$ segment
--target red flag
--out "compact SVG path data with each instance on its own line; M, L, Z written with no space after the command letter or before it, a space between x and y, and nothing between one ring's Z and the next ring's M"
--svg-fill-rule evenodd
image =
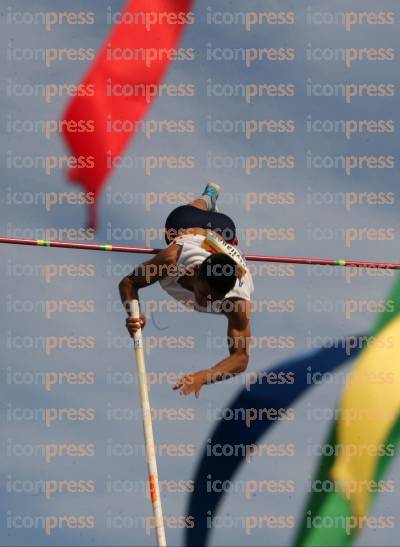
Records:
M88 192L92 192L96 198L113 168L112 161L115 157L121 155L128 144L134 131L113 132L107 125L108 120L120 120L141 121L157 94L157 88L166 72L170 62L176 58L176 48L186 23L193 22L193 15L189 10L194 0L130 0L118 18L113 29L100 50L98 55L80 85L81 96L77 96L69 103L62 119L86 127L92 126L93 132L72 132L64 124L63 135L75 159L77 165L68 173L71 181L82 184ZM90 208L89 223L93 228L96 224L95 202Z

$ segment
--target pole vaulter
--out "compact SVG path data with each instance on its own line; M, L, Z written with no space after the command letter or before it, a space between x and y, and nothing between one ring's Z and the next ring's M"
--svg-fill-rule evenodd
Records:
M143 421L150 489L158 547L165 547L166 543L159 489L155 450L142 341L142 330L146 324L146 317L140 312L139 291L157 282L164 291L191 311L224 315L227 320L227 336L229 355L214 366L182 375L173 388L185 396L192 393L198 399L202 387L226 380L244 372L248 366L251 343L251 303L254 287L251 274L247 266L248 261L368 268L400 269L400 263L393 263L332 259L280 257L276 256L246 255L239 250L235 224L229 216L220 212L216 205L221 187L215 183L209 183L200 197L187 205L179 206L170 213L165 222L165 241L167 246L162 249L116 246L109 244L76 243L0 237L0 244L8 244L140 254L155 255L138 266L119 282L119 291L121 300L127 312L126 327L134 342Z

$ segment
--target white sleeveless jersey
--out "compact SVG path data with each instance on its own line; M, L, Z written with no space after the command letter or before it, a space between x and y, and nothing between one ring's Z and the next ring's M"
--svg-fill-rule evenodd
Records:
M183 269L191 268L203 262L211 253L201 247L206 236L194 234L186 234L175 239L174 243L183 247L176 265ZM214 313L219 314L221 301L218 302L209 307L204 307L200 306L195 302L193 293L181 286L178 282L179 276L165 277L159 281L160 285L168 294L181 303L187 308L206 313ZM248 272L245 276L237 280L233 289L225 295L223 300L233 298L238 298L249 301L254 290L252 275Z

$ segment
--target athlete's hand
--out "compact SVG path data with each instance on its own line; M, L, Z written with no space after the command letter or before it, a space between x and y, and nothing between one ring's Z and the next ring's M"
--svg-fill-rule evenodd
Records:
M203 370L196 373L190 373L181 377L172 389L176 390L180 390L180 394L186 396L190 394L190 393L194 393L195 397L199 398L200 391L203 385L207 384L207 371Z
M127 329L131 336L140 329L144 328L146 324L146 317L142 314L140 314L139 319L131 317L126 318L126 325Z

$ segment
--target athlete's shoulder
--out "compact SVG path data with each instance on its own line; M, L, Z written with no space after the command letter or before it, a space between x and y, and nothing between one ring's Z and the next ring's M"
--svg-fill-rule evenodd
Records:
M172 264L176 264L179 258L182 248L180 245L174 243L158 252L155 257L155 261L159 263L168 264L168 265Z

